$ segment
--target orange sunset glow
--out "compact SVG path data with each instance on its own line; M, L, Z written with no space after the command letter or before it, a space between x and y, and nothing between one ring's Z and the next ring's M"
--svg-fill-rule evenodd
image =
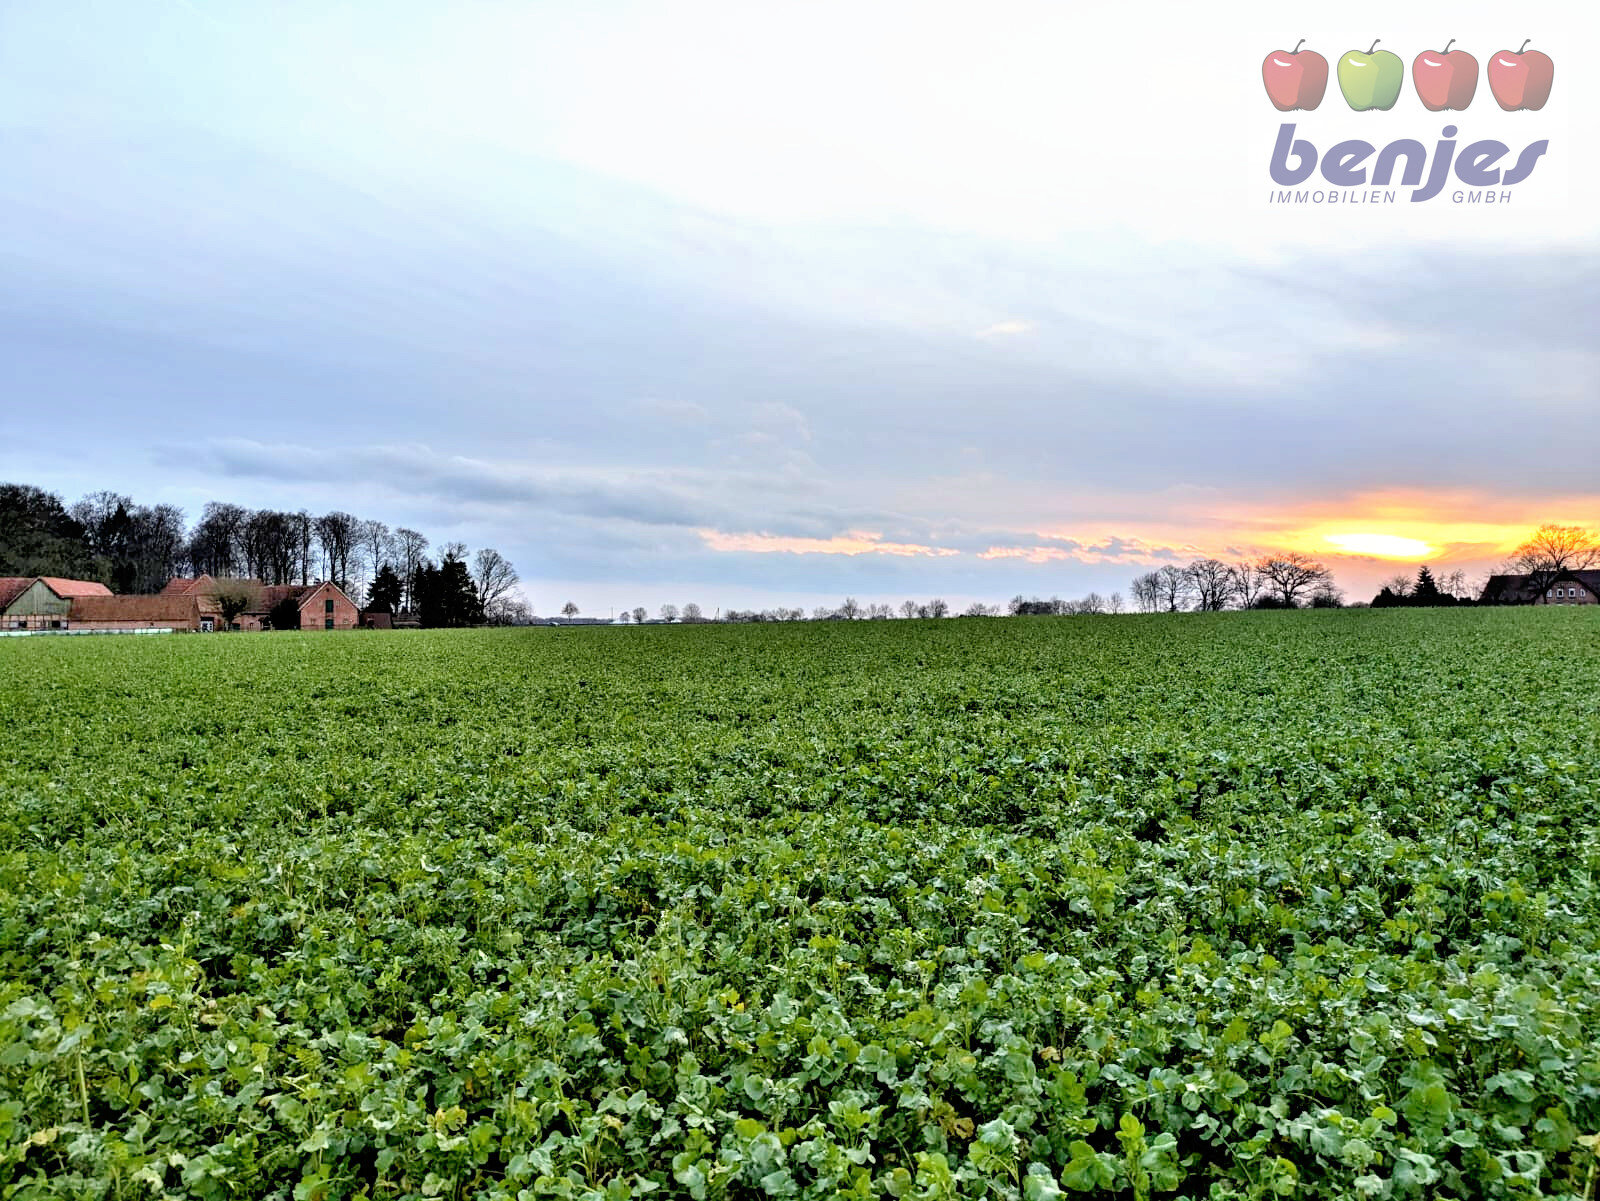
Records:
M1392 534L1366 533L1342 533L1325 535L1323 540L1343 552L1385 558L1404 559L1408 560L1428 557L1436 553L1438 548L1420 539Z

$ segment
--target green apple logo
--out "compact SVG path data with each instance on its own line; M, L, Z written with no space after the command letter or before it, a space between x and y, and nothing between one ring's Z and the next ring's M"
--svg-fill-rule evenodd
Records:
M1404 66L1400 57L1388 51L1375 51L1379 40L1375 39L1367 53L1353 50L1342 55L1337 65L1337 78L1341 91L1350 107L1355 111L1386 110L1392 108L1398 98L1404 79Z

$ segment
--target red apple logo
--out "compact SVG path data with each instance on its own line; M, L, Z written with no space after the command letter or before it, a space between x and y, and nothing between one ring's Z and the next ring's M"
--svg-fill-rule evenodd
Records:
M1428 111L1464 110L1469 106L1475 93L1478 75L1478 64L1475 58L1464 51L1449 51L1455 39L1451 39L1442 52L1424 51L1413 62L1413 78L1416 92Z
M1501 51L1494 54L1489 61L1486 73L1493 94L1502 109L1509 111L1524 110L1538 111L1548 100L1553 78L1553 63L1550 57L1538 51L1526 51L1528 38L1518 52Z
M1263 62L1263 78L1267 93L1275 107L1281 111L1317 109L1325 93L1329 72L1327 60L1315 51L1300 51L1304 38L1297 43L1295 52L1273 51Z

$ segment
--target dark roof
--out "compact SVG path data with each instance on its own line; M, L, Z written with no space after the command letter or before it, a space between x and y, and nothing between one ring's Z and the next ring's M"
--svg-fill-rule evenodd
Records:
M0 577L0 609L4 609L32 583L36 577Z
M195 622L199 611L196 598L191 596L144 595L107 595L84 596L73 598L69 612L69 620L76 622L115 621L179 622Z
M1531 574L1506 573L1491 576L1485 585L1481 599L1488 600L1510 598L1535 599L1535 591ZM1552 587L1569 581L1583 586L1595 595L1600 595L1600 569L1585 569L1561 572L1549 578L1546 587Z

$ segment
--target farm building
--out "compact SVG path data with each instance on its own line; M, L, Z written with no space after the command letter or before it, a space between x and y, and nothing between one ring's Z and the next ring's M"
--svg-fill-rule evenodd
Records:
M74 600L87 597L108 597L112 594L105 585L94 582L53 577L36 577L24 579L8 577L0 580L0 628L9 631L64 629L70 628L70 609Z
M223 630L258 630L271 628L271 612L284 601L293 601L300 629L355 629L363 620L358 608L343 591L330 581L303 585L266 585L258 580L219 580L205 574L197 578L174 579L157 595L113 595L104 584L53 577L0 577L0 633L161 630L208 632ZM243 606L229 621L224 618L223 599L237 597Z
M295 601L300 629L354 629L361 619L358 608L338 586L330 582L306 584L267 585L259 580L218 580L206 574L193 579L173 578L162 591L162 597L193 598L200 609L202 625L209 619L216 629L259 630L270 628L272 611L286 600ZM221 598L231 594L244 594L245 606L225 624Z
M255 630L270 628L272 611L286 600L293 600L299 613L299 629L355 629L359 623L359 609L339 587L331 582L317 584L262 586L256 600L230 624L230 629Z
M1486 584L1481 599L1482 603L1495 604L1600 604L1600 570L1562 571L1545 585L1543 596L1539 595L1538 583L1533 576L1525 574L1506 574L1492 576Z
M197 631L206 628L197 599L191 596L96 595L75 598L71 605L69 629L77 631L104 631L123 632L141 630Z

